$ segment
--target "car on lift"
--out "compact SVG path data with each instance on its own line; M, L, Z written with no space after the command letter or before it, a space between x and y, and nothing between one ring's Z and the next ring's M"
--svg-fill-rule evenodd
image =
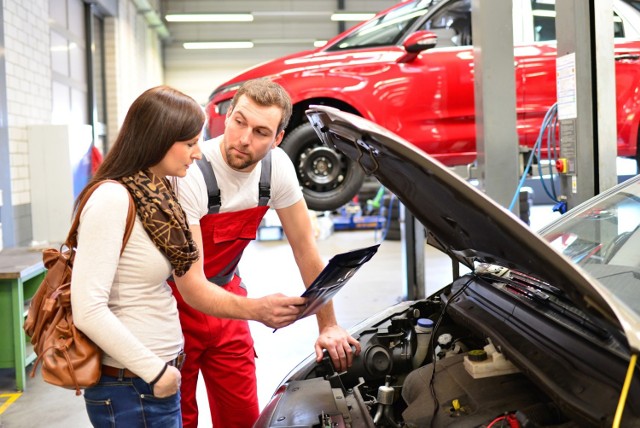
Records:
M263 410L254 428L321 427L512 427L640 427L640 374L637 367L640 339L640 176L636 176L572 209L536 234L522 221L433 158L399 136L363 118L327 106L312 106L307 112L314 130L322 141L361 166L395 194L426 230L427 242L449 255L461 267L459 276L426 298L397 303L350 329L363 348L347 371L336 372L327 356L318 364L312 354L287 375Z
M407 0L342 33L320 48L283 57L258 65L237 75L214 90L206 107L208 118L207 136L214 137L223 132L225 114L239 85L248 79L266 77L283 85L292 97L294 109L282 146L294 163L308 206L315 210L333 210L350 201L360 188L365 174L349 159L321 144L303 112L312 104L333 106L369 119L396 133L449 166L469 164L476 160L473 54L471 35L471 0ZM549 0L514 0L514 42L518 144L533 147L545 114L556 101L555 64L556 55L554 2ZM640 86L640 14L636 8L640 2L627 0L613 0L617 98L618 156L633 156L637 155L640 101L637 90Z

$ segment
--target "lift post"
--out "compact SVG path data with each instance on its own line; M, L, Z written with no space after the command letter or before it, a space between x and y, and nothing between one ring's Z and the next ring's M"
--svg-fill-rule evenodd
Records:
M516 88L514 66L513 21L513 1L495 0L473 0L471 9L474 62L474 74L477 160L480 177L480 187L491 198L504 207L509 206L519 181L520 171L518 135L516 129ZM517 216L520 212L518 200L512 208Z
M617 183L616 165L617 147L614 51L613 16L612 0L565 0L556 2L557 73L558 79L558 115L560 126L560 153L559 166L561 193L570 208L611 187Z

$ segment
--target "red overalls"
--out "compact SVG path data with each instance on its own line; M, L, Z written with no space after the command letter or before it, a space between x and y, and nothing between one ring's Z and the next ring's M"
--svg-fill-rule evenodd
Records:
M213 428L251 428L257 419L259 411L255 370L255 353L252 339L247 321L216 318L197 311L184 302L174 283L169 282L177 301L185 345L186 358L182 369L181 398L182 419L185 428L198 426L198 412L196 398L196 387L199 371L201 371L206 385L212 420ZM237 265L246 246L254 239L261 221L268 209L267 203L269 198L271 161L270 154L262 162L262 172L260 182L260 206L236 212L218 213L220 206L220 193L210 164L203 158L198 164L203 172L209 193L209 213L200 220L203 242L202 251L205 275L212 282L211 286L222 286L228 291L246 297L247 292L236 272Z

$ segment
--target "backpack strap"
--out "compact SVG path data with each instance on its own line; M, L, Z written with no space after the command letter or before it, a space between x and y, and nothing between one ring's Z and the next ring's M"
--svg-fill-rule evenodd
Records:
M136 215L137 209L135 202L130 192L128 190L129 200L129 204L126 223L120 255L121 256L124 251L126 245L132 233L135 222Z
M221 205L221 194L213 168L209 160L204 156L200 159L196 160L196 163L202 172L206 184L208 196L208 214L215 214L219 213ZM271 196L270 194L271 168L272 165L271 154L270 150L261 162L262 167L259 185L259 199L258 206L266 206Z
M92 194L99 186L105 182L112 182L122 184L115 180L104 180L95 183L89 188L79 203L70 229L64 245L71 249L77 247L77 229L79 225L81 212ZM129 203L126 223L120 255L121 256L133 230L135 222L136 210L136 206L131 193L127 191L129 198Z

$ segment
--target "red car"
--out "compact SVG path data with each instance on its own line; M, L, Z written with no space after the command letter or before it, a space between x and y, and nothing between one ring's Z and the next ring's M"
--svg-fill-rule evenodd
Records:
M309 207L316 210L333 210L351 200L362 184L365 174L354 162L321 143L304 114L309 105L327 105L362 116L394 132L449 166L472 163L476 159L473 54L471 35L471 0L406 0L330 40L324 47L279 58L256 66L243 72L213 91L206 109L209 119L208 135L212 137L223 133L224 117L237 87L249 78L268 77L278 82L291 94L294 104L293 115L281 146L292 158ZM554 5L548 0L514 0L514 9L523 11L514 17L514 41L518 144L533 147L545 114L556 101L556 55ZM617 94L618 156L637 157L640 102L640 14L637 1L614 0L614 24Z

